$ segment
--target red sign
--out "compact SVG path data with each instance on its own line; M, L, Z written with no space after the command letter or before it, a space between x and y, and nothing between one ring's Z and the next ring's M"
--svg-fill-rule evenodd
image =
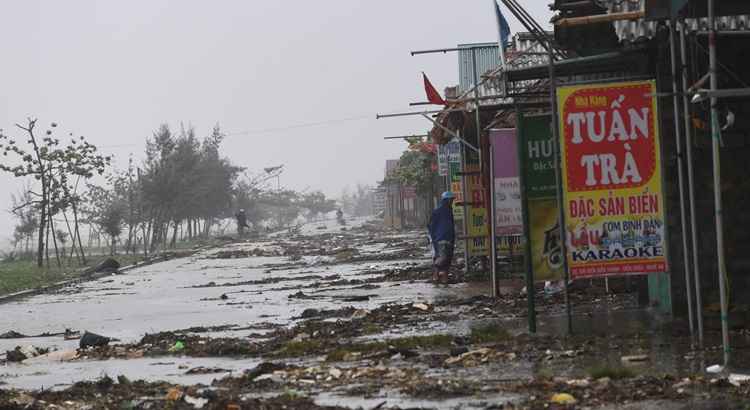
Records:
M654 110L649 109L652 103L651 86L646 82L625 87L597 88L589 88L577 90L567 97L562 109L565 113L564 134L571 137L565 139L565 163L577 165L567 167L568 190L572 192L608 189L636 188L645 185L653 177L657 163Z

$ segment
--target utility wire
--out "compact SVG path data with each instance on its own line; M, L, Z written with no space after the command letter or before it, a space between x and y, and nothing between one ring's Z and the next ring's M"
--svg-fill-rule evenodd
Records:
M372 115L362 115L360 116L350 117L338 119L334 119L323 121L298 124L282 127L267 128L226 133L225 136L244 135L262 134L288 130L334 124L362 120L372 118Z

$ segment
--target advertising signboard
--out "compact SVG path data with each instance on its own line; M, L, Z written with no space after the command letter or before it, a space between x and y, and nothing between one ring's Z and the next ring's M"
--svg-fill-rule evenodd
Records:
M469 252L471 256L485 256L489 255L490 244L489 239L489 219L487 215L487 210L485 206L485 197L479 174L479 166L475 164L466 165L466 170L469 175L466 176L467 186L467 194L472 205L468 206L469 217L468 222L469 246Z
M523 211L528 213L528 234L530 243L531 263L534 279L538 281L559 280L563 278L563 258L558 225L559 215L554 167L554 143L552 133L550 115L518 115L518 132L521 148L520 152L521 168L524 175L524 187L528 205Z
M657 122L656 86L654 81L628 82L561 87L557 89L562 162L563 202L568 265L572 279L668 272L665 238L666 232L659 129Z
M495 214L495 236L519 235L523 234L523 219L520 189L517 142L515 129L491 129L489 134L493 155L494 210Z

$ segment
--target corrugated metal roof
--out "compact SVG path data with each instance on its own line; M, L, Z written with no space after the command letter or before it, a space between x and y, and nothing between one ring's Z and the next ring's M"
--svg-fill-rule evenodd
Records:
M643 19L631 21L618 21L613 23L615 28L616 33L621 42L633 42L643 39L649 39L654 37L656 33L657 22ZM641 11L645 10L645 0L600 0L599 3L605 6L610 13L634 11ZM737 15L729 16L717 17L718 25L718 29L728 31L747 30L750 26L750 15ZM707 18L701 18L697 19L687 19L686 21L688 32L704 31L708 29L708 22Z
M499 66L499 48L497 42L483 43L459 44L456 48L466 48L458 52L459 78L459 92L460 94L472 88L474 84L473 76L474 68L472 57L472 47L482 47L474 49L478 70L477 75L478 81L481 81L481 76Z

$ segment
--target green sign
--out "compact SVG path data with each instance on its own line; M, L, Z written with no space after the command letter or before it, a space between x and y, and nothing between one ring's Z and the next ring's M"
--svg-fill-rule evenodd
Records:
M544 198L556 198L556 186L554 168L554 148L551 129L551 117L547 115L538 115L536 116L520 116L518 129L523 159L523 168L527 195L529 200Z
M562 255L559 236L557 194L554 165L554 145L551 127L551 117L547 115L525 116L519 113L518 124L520 166L523 172L524 208L524 231L527 238L526 250L530 255L527 268L532 271L534 281L557 280L562 278Z

